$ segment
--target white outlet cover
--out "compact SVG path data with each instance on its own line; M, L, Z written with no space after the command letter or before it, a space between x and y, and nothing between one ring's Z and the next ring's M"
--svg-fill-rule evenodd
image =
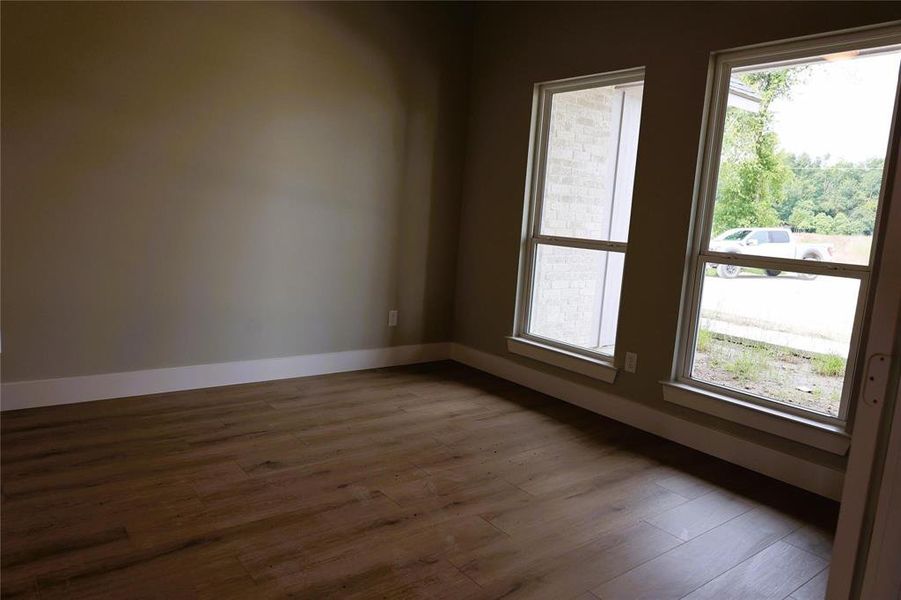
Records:
M627 352L626 354L624 367L626 372L633 373L637 372L637 359L638 361L637 353L631 352Z

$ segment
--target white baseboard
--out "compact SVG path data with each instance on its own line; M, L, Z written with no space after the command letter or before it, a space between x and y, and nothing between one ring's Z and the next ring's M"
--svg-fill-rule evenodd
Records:
M594 388L531 369L508 359L454 343L435 343L318 354L63 378L5 383L0 386L0 410L9 410L256 382L434 361L448 358L579 406L594 412L830 498L840 499L843 476L841 472L663 412Z
M513 361L459 344L451 344L451 359L579 406L591 411L649 432L722 459L829 498L840 499L844 476L843 472L707 427L594 388L531 369Z
M432 343L275 358L189 366L51 379L3 383L0 387L0 410L10 410L203 388L376 368L449 359L450 343Z

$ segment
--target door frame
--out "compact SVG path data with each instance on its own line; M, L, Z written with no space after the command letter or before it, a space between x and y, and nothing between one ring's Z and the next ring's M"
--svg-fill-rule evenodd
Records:
M897 172L901 159L899 111L896 107L892 125L891 143L881 218L881 234L877 244L870 295L870 309L863 330L865 339L864 374L853 404L853 427L826 598L830 600L845 600L849 598L863 598L864 585L872 585L879 559L880 546L870 546L873 539L881 539L885 532L878 529L890 525L889 521L876 519L881 503L884 461L890 445L901 446L899 426L890 429L890 424L901 422L901 408L893 389L897 384L900 367L897 335L901 332L901 217L901 179ZM897 488L893 492L897 498L901 493ZM876 550L875 555L868 553L872 548ZM896 91L896 104L900 97Z

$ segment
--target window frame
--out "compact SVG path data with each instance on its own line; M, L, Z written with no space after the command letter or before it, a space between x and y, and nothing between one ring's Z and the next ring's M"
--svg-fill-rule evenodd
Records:
M517 341L524 341L547 352L557 352L573 358L580 358L607 369L609 375L595 377L612 383L615 373L613 364L618 349L615 340L613 354L588 349L530 333L531 310L538 246L542 245L621 253L626 260L628 242L546 235L540 232L542 214L551 117L552 99L554 94L608 86L645 82L645 67L637 67L628 69L534 84L533 105L524 209L517 291L514 318L511 351L524 354L516 348L523 346Z
M845 51L901 45L901 25L890 24L844 32L829 33L791 41L783 41L712 53L709 66L707 112L702 137L689 243L684 279L679 331L673 370L673 382L696 390L708 398L719 395L758 407L763 411L781 413L828 427L846 430L852 409L853 391L858 384L862 329L866 317L872 272L882 230L882 217L886 209L888 172L892 139L899 120L899 92L896 86L895 107L890 126L869 258L866 265L749 255L709 250L712 223L731 74L744 68L759 68L768 64L790 65L807 63L811 57ZM833 417L768 398L691 377L706 266L707 262L855 279L859 282L858 293L838 415Z

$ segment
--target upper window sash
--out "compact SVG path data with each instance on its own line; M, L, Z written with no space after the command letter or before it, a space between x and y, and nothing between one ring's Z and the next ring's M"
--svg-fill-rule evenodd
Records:
M703 176L699 190L697 224L694 235L693 254L697 256L737 256L767 260L773 258L751 252L740 253L718 252L710 247L720 166L719 159L721 155L730 88L734 75L769 68L780 68L810 63L811 58L839 55L843 52L856 51L861 57L874 52L883 52L901 49L901 26L891 26L845 34L843 41L837 43L834 36L820 36L775 46L771 45L714 53L714 79L710 107L710 113L703 157ZM861 263L845 260L840 256L817 262L814 270L821 272L826 268L834 275L852 276L863 269L869 271L873 263L876 245L872 243L866 261ZM881 177L880 199L873 225L872 240L878 239L889 160L885 160ZM811 262L798 258L778 259L783 268L806 272L813 267ZM887 138L883 156L888 156L890 142Z
M616 146L612 153L616 157L623 150L634 155L634 148L623 148L624 145L637 144L638 127L626 128L631 135L623 140L622 129L626 119L632 119L637 125L640 115L640 108L636 111L633 102L626 102L626 95L633 96L638 93L638 105L643 87L644 68L635 68L606 74L555 81L536 85L536 93L538 97L538 119L533 146L535 154L529 198L530 205L529 236L535 240L554 245L571 245L577 240L598 243L583 247L612 251L623 251L628 237L628 227L631 215L632 178L622 179L617 177L618 172L631 170L634 175L634 165L619 165L615 160L603 165L607 172L602 175L609 185L610 209L620 211L615 215L611 215L600 231L577 227L554 227L547 209L558 208L553 205L552 193L547 189L550 171L554 169L549 153L553 134L554 120L553 108L555 95L615 86L624 97L615 99L619 105L611 126L617 128L620 134L612 137L612 143Z

